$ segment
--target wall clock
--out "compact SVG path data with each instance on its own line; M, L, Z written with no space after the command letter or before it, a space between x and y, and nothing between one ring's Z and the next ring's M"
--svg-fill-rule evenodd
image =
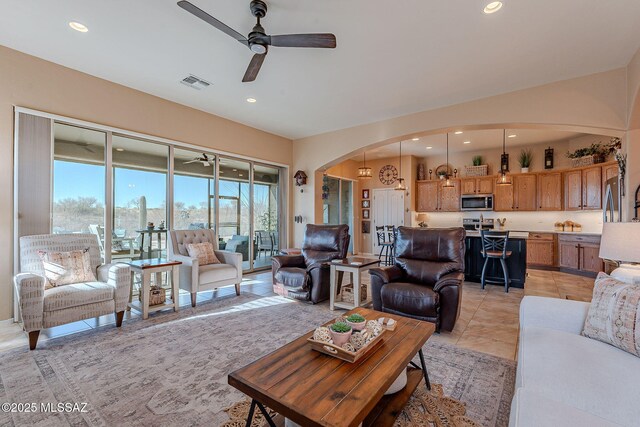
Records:
M379 178L382 184L389 185L393 184L397 180L398 176L398 172L395 166L391 165L384 165L380 170L379 174Z

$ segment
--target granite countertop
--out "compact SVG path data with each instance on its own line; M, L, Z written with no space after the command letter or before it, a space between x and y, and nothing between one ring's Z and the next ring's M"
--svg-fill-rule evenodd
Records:
M535 230L530 231L518 230L503 230L495 229L495 231L510 231L509 237L513 239L528 239L530 233L545 233L554 234L573 235L596 236L601 236L602 233L592 232L577 232L545 230ZM466 235L470 237L480 237L480 232L467 230Z

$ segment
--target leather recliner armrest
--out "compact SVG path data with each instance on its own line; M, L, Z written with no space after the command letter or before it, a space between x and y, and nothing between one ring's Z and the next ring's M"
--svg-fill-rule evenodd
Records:
M281 268L288 267L293 267L306 268L305 260L302 255L282 255L278 256L272 256L272 265L274 270L277 270Z
M441 277L435 284L433 288L434 292L439 292L446 287L451 286L460 286L464 280L464 273L460 272L452 272L454 273L449 273Z
M404 271L400 268L396 266L392 266L388 267L376 268L371 268L369 271L373 280L373 276L377 277L381 281L385 284L390 283L396 281L400 279L404 276Z

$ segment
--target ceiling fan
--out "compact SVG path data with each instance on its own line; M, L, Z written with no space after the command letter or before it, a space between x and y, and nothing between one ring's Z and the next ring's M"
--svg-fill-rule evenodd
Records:
M95 153L95 151L90 144L82 142L78 142L63 140L56 140L57 145L58 144L63 144L72 145L78 147L80 147L85 150L91 153Z
M209 166L213 166L214 162L214 159L209 157L204 153L203 152L202 156L195 157L195 158L189 161L183 162L183 164L202 163L203 166L207 167Z
M243 77L243 82L250 82L255 80L268 51L268 46L281 47L331 48L336 48L336 39L335 35L328 33L302 34L276 35L267 35L260 23L261 18L264 18L267 12L267 4L261 0L251 0L250 9L253 16L257 18L257 22L247 37L234 30L188 1L184 0L177 3L180 7L213 26L248 47L255 53Z

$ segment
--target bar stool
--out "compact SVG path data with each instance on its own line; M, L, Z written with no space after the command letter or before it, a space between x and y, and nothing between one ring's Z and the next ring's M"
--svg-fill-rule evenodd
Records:
M509 231L491 231L481 230L482 250L482 255L485 260L482 272L481 279L482 289L485 289L485 283L493 283L497 284L504 283L505 292L508 293L511 280L510 279L506 261L511 255L513 251L507 251L507 247L509 236ZM503 271L503 280L486 279L486 272L489 260L495 260L499 260Z
M385 228L385 226L377 226L375 227L377 238L377 242L380 247L379 260L385 265L391 265L392 254L393 248L393 242L387 239L388 232ZM384 262L382 259L384 252Z
M390 260L389 264L392 265L395 263L395 242L397 234L397 229L398 228L393 225L386 225L385 228L387 232L387 241L391 244L390 249L390 257L389 255Z

